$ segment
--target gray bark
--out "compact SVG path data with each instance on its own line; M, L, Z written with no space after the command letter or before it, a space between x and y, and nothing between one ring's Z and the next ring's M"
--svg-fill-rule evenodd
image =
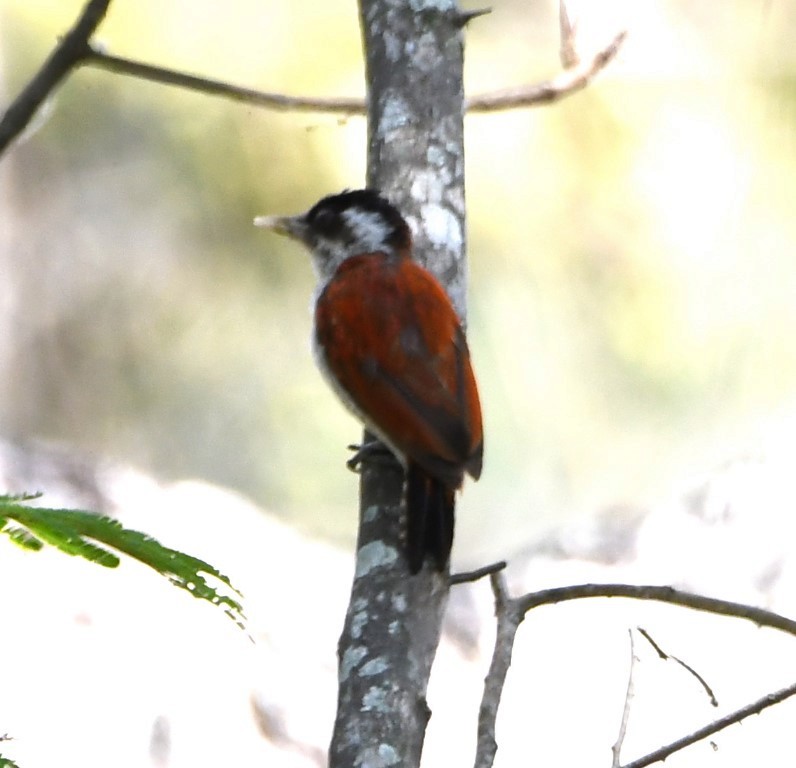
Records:
M414 230L416 259L436 274L446 288L460 315L464 318L466 277L464 268L465 226L463 135L462 28L466 20L452 0L360 0L368 90L368 185L379 189L400 209ZM427 684L438 642L448 593L448 578L428 565L416 576L410 576L402 550L402 473L398 465L365 464L362 471L360 521L356 570L348 612L339 646L339 695L337 716L330 751L330 768L418 766L430 712L426 703Z

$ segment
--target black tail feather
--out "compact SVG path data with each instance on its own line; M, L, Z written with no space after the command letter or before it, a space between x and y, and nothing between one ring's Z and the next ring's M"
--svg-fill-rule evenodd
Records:
M406 554L410 571L414 574L420 571L427 554L432 557L438 571L443 572L447 567L453 542L455 493L438 480L430 476L414 463L410 463L407 473L406 490Z

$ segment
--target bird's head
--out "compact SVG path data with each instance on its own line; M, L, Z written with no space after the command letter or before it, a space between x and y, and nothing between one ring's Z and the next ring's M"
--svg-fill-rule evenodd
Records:
M286 235L303 243L311 252L315 269L323 282L327 281L343 261L350 256L379 252L394 256L408 251L411 244L411 235L408 225L396 208L374 190L364 189L344 192L323 198L305 213L293 216L262 216L255 219L255 225Z

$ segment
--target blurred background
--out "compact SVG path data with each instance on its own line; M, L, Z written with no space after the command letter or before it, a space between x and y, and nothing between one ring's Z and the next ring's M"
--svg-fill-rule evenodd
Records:
M626 0L582 3L579 29L584 59L625 27L630 34L616 61L586 90L554 106L466 118L470 279L469 336L481 390L487 432L484 477L466 488L459 506L456 557L462 565L508 555L549 526L609 507L628 511L679 490L694 477L737 455L790 449L796 409L796 6L782 0ZM68 78L26 136L0 162L0 435L17 439L43 438L132 464L163 479L199 478L236 489L299 529L350 546L355 534L357 479L344 469L345 445L359 438L359 429L327 389L311 362L309 307L314 281L307 256L296 246L251 227L256 214L299 212L322 195L364 183L365 119L273 112L85 67ZM265 90L304 95L362 95L364 86L357 13L351 1L115 0L96 37L113 53ZM467 30L467 93L545 80L559 72L557 3L500 0ZM82 0L2 0L0 7L0 102L6 103L23 87L83 6Z

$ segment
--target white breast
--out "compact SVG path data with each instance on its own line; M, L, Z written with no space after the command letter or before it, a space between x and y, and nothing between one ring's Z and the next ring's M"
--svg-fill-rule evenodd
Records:
M344 405L363 425L369 431L388 447L402 466L406 469L407 463L405 455L394 446L386 435L381 432L369 419L365 413L361 410L348 392L340 384L329 368L323 347L318 343L317 335L313 329L311 344L313 356L319 369L329 385Z

